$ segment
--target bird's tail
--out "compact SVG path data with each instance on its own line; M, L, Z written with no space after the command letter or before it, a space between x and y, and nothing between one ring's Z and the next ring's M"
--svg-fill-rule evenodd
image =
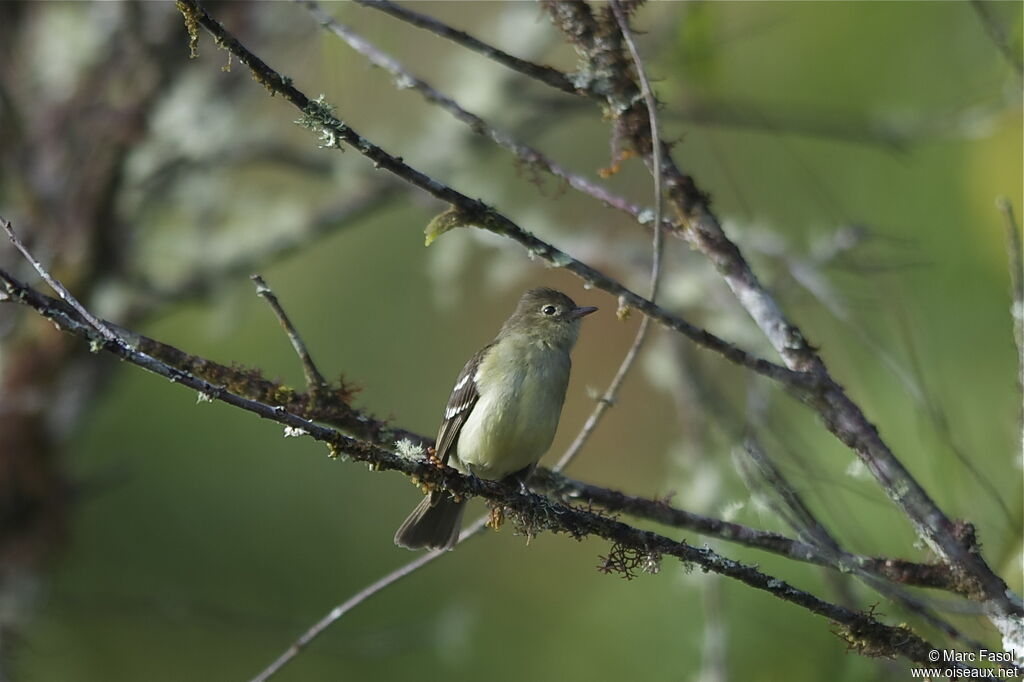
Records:
M394 539L396 545L410 549L439 549L448 550L454 547L459 537L465 502L454 500L446 494L437 492L425 497L402 524L396 533Z

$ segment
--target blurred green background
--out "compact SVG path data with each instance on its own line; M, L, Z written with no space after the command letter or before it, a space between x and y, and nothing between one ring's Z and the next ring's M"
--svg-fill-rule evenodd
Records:
M897 454L949 515L974 521L987 559L1018 593L1022 588L1022 467L1005 235L995 198L1005 195L1022 210L1021 82L967 3L734 3L651 3L634 18L676 160L709 192L727 228ZM240 680L255 674L333 606L415 555L392 546L391 536L420 494L402 477L328 459L315 442L283 436L281 428L123 365L77 427L63 457L80 487L69 545L57 561L16 659L17 680ZM664 563L662 572L628 581L595 570L607 542L542 535L528 544L508 527L468 543L352 611L285 669L280 680L715 680L904 680L906 664L849 655L826 621L739 584ZM325 373L361 385L358 405L405 428L432 435L460 364L494 333L523 289L549 284L602 311L585 322L552 463L577 432L632 339L638 320L616 321L614 300L494 237L460 229L423 248L422 228L443 207L417 193L401 193L380 209L261 267ZM317 206L358 193L381 179L357 153L315 149L315 136L293 124L298 112L264 90L203 35L199 59L189 62L183 29L175 68L188 72L155 111L148 140L134 149L120 215L136 226L138 268L162 283L295 232ZM595 438L569 471L574 477L649 497L670 494L679 507L789 532L779 519L751 498L732 464L736 443L717 425L743 419L750 390L767 400L763 437L773 458L850 551L925 560L908 523L808 410L708 354L658 331ZM311 97L323 92L341 119L411 164L491 204L531 231L642 291L650 254L646 234L622 215L524 169L367 63L292 3L220 6L225 25ZM445 41L353 4L330 4L328 10L465 106L591 178L609 164L609 123L588 103L559 97ZM254 366L301 386L302 372L282 332L244 273L219 283L210 297L164 309L139 331L199 355ZM535 3L418 2L415 7L517 54L571 70L575 58ZM664 301L688 318L770 358L771 351L699 256L674 239L666 248ZM330 173L304 174L269 162L222 168L218 156L267 139L330 164ZM716 548L834 601L834 576L761 553L709 541ZM111 9L91 4L51 4L38 13L39 31L101 32ZM142 179L171 148L200 160L170 192L142 201ZM608 183L639 203L650 203L650 178L635 159ZM850 579L857 602L940 641L935 632ZM985 3L1020 55L1021 4ZM999 640L979 615L949 614L961 628L997 649ZM857 235L857 245L838 260L818 258L840 235ZM723 403L703 404L686 386L713 386ZM811 292L793 276L802 267L821 285ZM701 546L703 537L661 529Z

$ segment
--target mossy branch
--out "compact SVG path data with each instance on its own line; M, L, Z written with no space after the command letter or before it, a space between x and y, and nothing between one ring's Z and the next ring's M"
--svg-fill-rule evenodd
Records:
M99 331L103 323L95 325L67 305L43 295L0 270L0 287L4 302L26 305L48 318L62 330L88 340L92 348L111 353L131 363L199 393L209 399L220 401L285 426L292 434L304 434L327 445L330 454L365 463L373 470L390 470L402 472L420 485L433 489L440 488L461 496L478 496L500 505L526 525L530 532L552 531L578 539L592 535L611 541L622 552L627 548L648 556L672 556L687 564L732 578L829 619L843 631L857 633L858 640L870 644L870 651L903 656L913 661L927 663L927 654L935 648L904 626L888 626L870 615L828 602L758 570L723 556L707 548L698 548L653 532L641 530L603 515L558 503L534 493L521 493L517 487L465 476L450 468L406 458L370 442L350 437L291 412L284 405L274 405L244 397L222 384L215 384L188 371L177 368L135 347L136 335L121 335L120 330L108 328L114 339Z

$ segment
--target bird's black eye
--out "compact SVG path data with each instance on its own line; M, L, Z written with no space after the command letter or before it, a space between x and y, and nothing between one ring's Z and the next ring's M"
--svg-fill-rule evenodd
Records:
M550 316L553 315L557 312L557 308L552 305L545 305L541 310L542 314Z

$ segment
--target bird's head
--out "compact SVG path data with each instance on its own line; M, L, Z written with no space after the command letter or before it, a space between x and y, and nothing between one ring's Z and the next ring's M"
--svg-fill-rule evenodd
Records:
M578 336L581 318L598 309L590 306L580 307L566 294L550 288L536 288L525 292L519 301L515 311L503 326L502 334L514 334L528 336L548 346L569 349L574 345Z

